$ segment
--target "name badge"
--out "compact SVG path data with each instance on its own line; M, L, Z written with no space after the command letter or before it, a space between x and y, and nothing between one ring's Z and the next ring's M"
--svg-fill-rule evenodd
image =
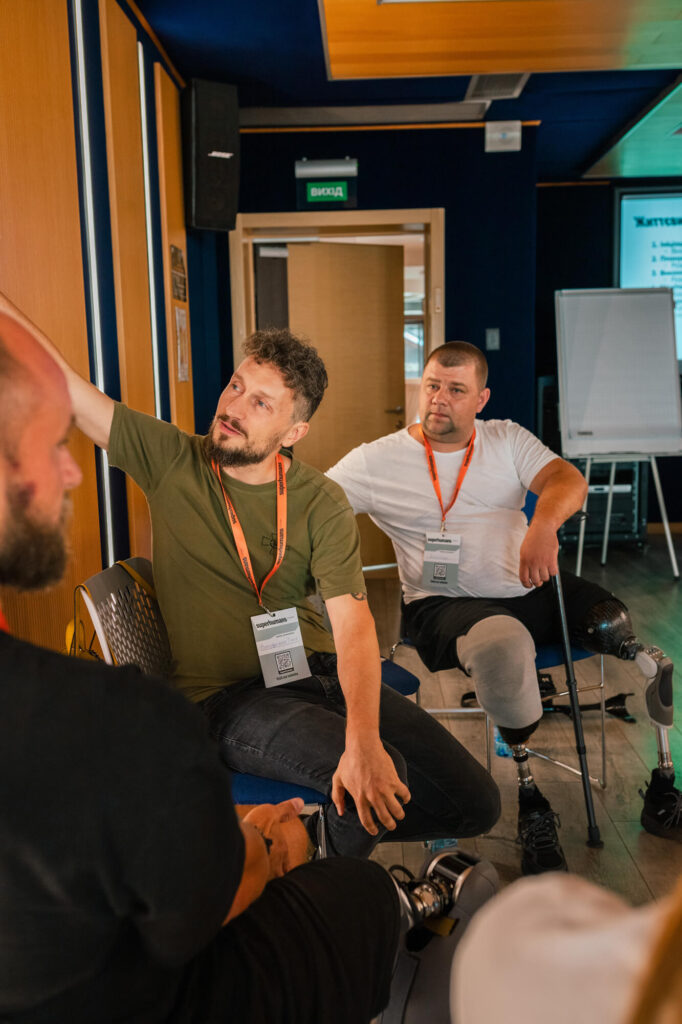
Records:
M461 549L461 535L443 532L426 534L422 578L422 585L427 586L438 586L449 587L457 584Z
M306 678L311 675L306 657L296 607L268 614L268 613L252 616L251 621L262 673L266 687L273 687L288 682Z

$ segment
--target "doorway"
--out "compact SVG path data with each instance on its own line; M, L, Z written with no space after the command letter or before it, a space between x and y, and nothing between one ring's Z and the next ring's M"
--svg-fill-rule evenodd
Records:
M353 447L403 427L416 418L417 391L424 355L443 342L444 210L415 210L239 215L230 239L233 328L236 366L242 342L253 330L269 326L286 327L310 339L326 362L330 385L307 437L297 447L296 455L323 472ZM395 562L390 542L365 516L359 516L363 561L367 567Z

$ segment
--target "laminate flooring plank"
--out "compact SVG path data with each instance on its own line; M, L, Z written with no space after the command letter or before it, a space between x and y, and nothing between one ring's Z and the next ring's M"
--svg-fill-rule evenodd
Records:
M638 869L655 898L660 898L669 894L674 887L677 880L682 873L682 845L676 842L659 838L642 830L638 822L617 822L615 826Z

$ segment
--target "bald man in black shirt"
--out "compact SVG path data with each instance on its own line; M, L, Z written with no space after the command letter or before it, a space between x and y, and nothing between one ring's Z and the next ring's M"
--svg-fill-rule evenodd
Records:
M386 1004L399 927L398 899L391 878L376 864L339 858L298 867L291 871L300 801L258 808L239 822L231 800L229 777L199 711L161 681L146 679L134 667L114 668L72 660L13 638L0 610L0 982L0 1018L30 1024L167 1021L204 1023L229 1020L245 1024L364 1024ZM65 562L66 492L79 483L81 473L66 447L72 412L63 374L34 338L30 324L6 303L0 303L0 584L35 590L61 578Z

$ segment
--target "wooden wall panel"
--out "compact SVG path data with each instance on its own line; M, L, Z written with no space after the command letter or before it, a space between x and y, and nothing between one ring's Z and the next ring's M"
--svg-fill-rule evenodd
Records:
M133 408L154 415L155 409L142 146L136 30L115 0L100 0L100 24L108 167L119 360L122 400ZM131 554L151 557L151 526L146 499L137 485L127 477L127 495Z
M0 288L50 337L76 370L88 378L89 370L77 176L67 5L50 0L0 0L0 37L3 41L0 77ZM92 444L77 433L71 446L85 477L74 498L73 555L65 582L47 594L19 596L3 592L2 603L15 634L56 649L63 648L65 624L72 616L73 585L101 569L101 561L94 451Z
M174 271L171 248L181 255L186 276L187 270L187 254L183 197L181 135L179 97L178 89L160 64L156 63L154 67L157 122L157 134L164 270L164 278L171 412L172 421L186 431L194 432L194 411L188 293L186 289L184 300L173 286ZM179 360L179 350L183 350L183 357Z

